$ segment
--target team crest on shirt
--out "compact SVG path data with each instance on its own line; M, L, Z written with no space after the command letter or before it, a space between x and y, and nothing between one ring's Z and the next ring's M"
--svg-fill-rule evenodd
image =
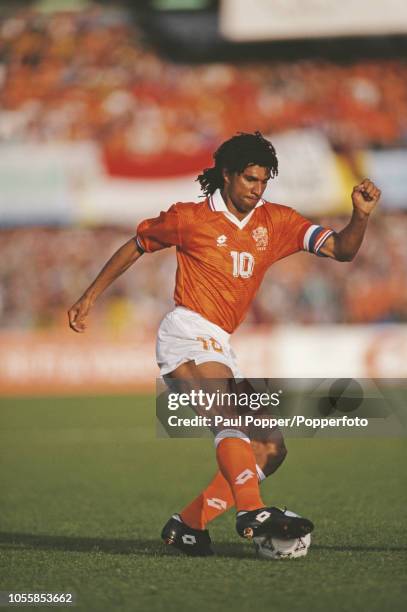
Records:
M227 237L224 235L220 235L217 239L217 246L226 246Z
M253 230L252 235L252 236L255 241L257 250L261 251L266 249L268 245L268 233L267 228L262 226L258 226L257 228Z

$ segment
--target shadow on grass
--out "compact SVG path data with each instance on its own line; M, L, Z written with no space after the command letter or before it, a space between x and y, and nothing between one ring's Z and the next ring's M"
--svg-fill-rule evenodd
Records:
M113 554L122 554L126 555L135 554L158 555L166 554L160 540L120 539L55 535L36 534L24 533L10 533L0 532L0 548L7 549L29 549L52 550L83 552L87 553L92 552L99 552Z
M143 539L119 539L67 536L21 533L14 532L12 533L0 532L0 550L54 550L90 553L101 553L125 555L168 556L178 552L169 547L165 547L159 538L153 540ZM218 557L241 558L254 558L254 550L243 542L236 542L232 543L221 543L214 547Z

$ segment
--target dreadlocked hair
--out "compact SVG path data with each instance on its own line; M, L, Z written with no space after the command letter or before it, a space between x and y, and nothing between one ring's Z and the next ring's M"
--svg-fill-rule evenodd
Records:
M246 133L240 132L222 144L216 151L213 156L215 163L213 167L204 169L202 173L195 179L200 183L201 189L205 196L211 195L218 189L223 188L224 181L222 172L225 168L228 172L241 174L247 166L258 165L269 169L271 178L274 178L278 173L278 162L275 150L271 142L264 138L260 132L258 131L252 133Z

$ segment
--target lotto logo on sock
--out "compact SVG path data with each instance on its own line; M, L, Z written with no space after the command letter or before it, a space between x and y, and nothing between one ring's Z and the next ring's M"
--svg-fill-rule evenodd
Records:
M235 484L239 485L243 485L246 481L255 476L254 472L248 468L242 472L238 475L235 481Z
M227 508L227 504L224 500L217 498L210 498L208 499L207 500L207 505L219 510L224 510Z

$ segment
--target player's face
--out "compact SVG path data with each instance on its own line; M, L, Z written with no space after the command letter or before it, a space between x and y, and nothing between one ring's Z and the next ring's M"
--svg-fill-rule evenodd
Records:
M234 208L233 212L243 216L247 214L257 205L263 194L270 176L270 172L268 168L256 165L251 165L246 167L241 174L224 172L224 186L223 193L227 206Z

